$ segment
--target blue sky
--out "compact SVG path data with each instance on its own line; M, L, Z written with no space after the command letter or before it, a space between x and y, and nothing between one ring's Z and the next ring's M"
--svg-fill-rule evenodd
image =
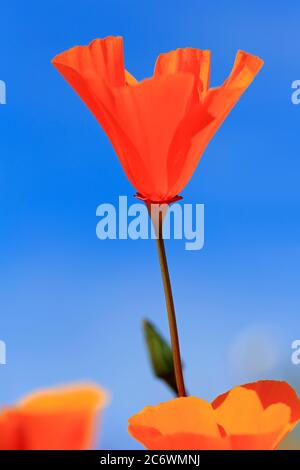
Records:
M119 195L133 196L134 190L126 178L106 136L88 110L50 63L53 56L67 48L112 34L124 36L126 67L139 79L151 75L157 54L179 47L190 46L212 50L211 80L214 86L223 81L231 69L236 51L241 48L263 58L266 64L211 142L183 195L186 203L205 203L205 245L202 251L185 251L182 241L168 241L167 245L188 386L192 393L210 399L240 381L257 378L254 373L237 370L231 363L230 352L241 336L261 329L280 351L279 360L263 372L265 378L299 377L300 368L290 365L290 343L300 335L299 315L300 233L299 207L300 201L298 136L300 117L300 107L291 104L291 82L299 78L299 2L260 1L228 2L177 1L149 2L107 0L20 2L12 0L1 5L0 53L0 79L7 83L7 105L0 107L0 199L1 219L0 242L0 338L7 342L8 365L0 367L0 402L9 404L34 388L83 379L95 380L110 391L111 403L105 414L102 432L102 448L139 448L126 432L127 417L146 405L155 404L170 397L168 390L152 378L143 344L140 322L144 316L152 319L166 336L168 332L159 270L154 241L101 241L96 238L96 207L103 202L116 202Z

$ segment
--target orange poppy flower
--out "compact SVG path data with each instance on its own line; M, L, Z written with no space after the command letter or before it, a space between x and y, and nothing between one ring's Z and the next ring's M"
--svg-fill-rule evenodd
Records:
M147 407L136 415L129 419L129 433L147 448L153 450L219 450L223 449L271 450L276 448L283 439L294 427L300 419L300 401L293 389L286 382L268 381L261 381L236 387L219 397L211 403L196 397L177 398L157 406Z
M31 394L13 407L5 408L0 414L0 450L78 450L89 449L94 443L95 434L98 414L105 404L106 400L106 394L100 387L93 385L84 385L67 386L50 389Z
M263 63L262 59L239 50L229 77L220 87L209 88L210 62L210 51L190 48L179 49L160 55L157 60L153 77L138 82L124 67L123 42L122 37L108 37L104 39L97 39L87 46L78 46L56 56L52 63L80 96L95 116L109 138L131 183L136 189L140 198L150 201L161 202L169 202L176 199L191 177L207 144L258 72Z

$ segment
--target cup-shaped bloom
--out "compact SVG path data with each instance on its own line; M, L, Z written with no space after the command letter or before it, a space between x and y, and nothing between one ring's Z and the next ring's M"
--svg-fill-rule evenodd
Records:
M238 51L231 73L221 86L214 88L209 87L210 65L210 51L191 48L179 49L159 55L152 77L138 82L124 67L123 42L122 37L108 37L104 39L97 39L87 46L77 46L58 55L52 60L53 64L79 95L92 112L108 136L120 160L126 175L142 199L157 202L168 202L177 197L191 177L208 143L235 104L259 71L263 63L261 59L245 52Z
M0 450L83 450L91 448L95 443L99 414L106 402L106 394L100 387L90 384L77 384L79 385L65 386L36 392L28 396L12 407L7 407L0 412Z
M236 387L219 397L211 403L196 397L177 398L159 405L147 407L139 413L129 419L129 433L147 448L153 450L241 450L271 450L276 448L284 438L294 427L300 419L300 401L293 389L286 382L270 381L261 381Z

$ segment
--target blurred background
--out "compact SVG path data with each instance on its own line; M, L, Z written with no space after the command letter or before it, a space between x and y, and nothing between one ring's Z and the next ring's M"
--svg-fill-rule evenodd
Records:
M56 54L77 44L88 44L93 38L109 35L124 35L126 68L139 79L150 76L158 54L178 47L190 46L212 50L211 82L213 86L220 84L229 74L238 48L264 58L265 65L211 142L183 195L185 203L205 203L205 245L202 251L185 251L183 241L167 241L167 247L184 359L187 386L191 393L209 399L239 383L264 378L289 380L292 385L300 384L300 367L291 364L291 342L300 338L299 310L300 236L299 134L300 108L291 103L291 82L300 78L298 45L300 5L296 0L206 2L198 0L177 1L97 0L26 2L11 1L1 3L0 54L0 78L7 84L7 104L0 107L0 207L1 219L0 242L0 338L7 343L7 365L0 367L0 404L9 404L36 388L84 379L96 381L110 392L111 402L104 415L100 446L105 449L132 449L140 447L127 433L127 418L147 405L156 404L171 397L170 392L152 376L143 342L141 323L144 317L151 319L166 337L168 332L163 293L154 241L101 241L96 238L96 207L103 202L117 203L118 195L133 195L135 191L126 178L107 138L89 111L50 63ZM295 433L291 446L300 446Z

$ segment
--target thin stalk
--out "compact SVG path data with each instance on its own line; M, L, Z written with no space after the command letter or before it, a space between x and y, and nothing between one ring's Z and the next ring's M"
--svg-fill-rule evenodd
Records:
M164 289L167 310L171 341L171 345L173 357L174 368L177 388L179 397L185 397L186 393L183 375L178 331L171 284L165 248L163 236L163 220L162 213L159 213L158 235L156 241L162 277Z

